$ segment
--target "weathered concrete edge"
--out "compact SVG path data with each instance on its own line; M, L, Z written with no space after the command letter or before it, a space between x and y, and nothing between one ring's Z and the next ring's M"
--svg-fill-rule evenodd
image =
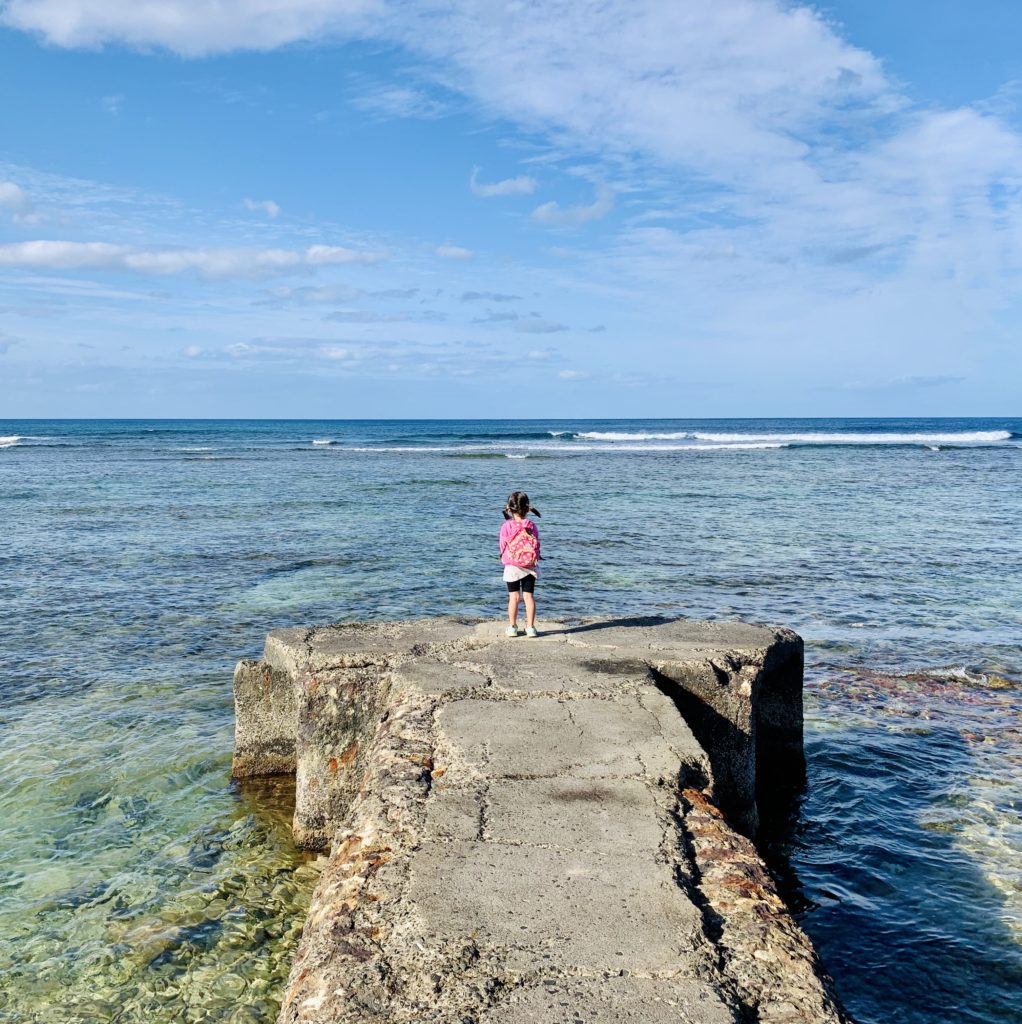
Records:
M833 985L808 937L793 919L752 841L729 827L720 809L700 790L684 787L679 796L679 830L697 882L694 898L703 911L705 932L714 938L720 954L722 972L736 991L742 1005L756 1007L755 1020L764 1024L792 1024L807 1021L833 1021L852 1024L836 997ZM803 984L792 986L793 978Z
M372 727L386 704L390 668L404 661L429 656L452 662L458 654L488 645L465 630L481 620L451 619L273 630L267 637L263 662L241 661L235 673L236 728L233 773L235 777L297 771L296 840L310 849L326 849L365 771L364 752ZM770 635L769 642L735 651L724 646L693 647L680 658L677 649L652 644L636 658L655 685L671 697L708 757L710 789L733 825L749 836L757 834L759 800L779 783L804 777L802 694L803 648L801 637L789 630L753 626ZM359 643L341 652L315 640L328 634L355 636ZM429 644L414 643L415 635L433 637Z
M385 657L375 652L322 664L313 676L308 665L293 668L307 679L335 673L342 679L351 669L373 669L387 710L364 747L363 773L355 789L344 827L335 836L331 859L318 886L292 970L279 1020L289 1024L364 1020L385 1007L352 1006L350 1017L336 1007L349 993L379 990L381 999L395 999L395 978L380 989L381 976L397 965L387 965L380 935L400 927L401 901L407 883L410 854L420 839L427 799L434 781L435 715L440 705L466 691L427 694L395 678L394 670L410 655ZM767 1022L844 1021L809 941L790 917L753 845L730 827L702 786L696 770L677 787L665 786L665 805L674 819L678 838L676 855L687 860L698 883L689 896L703 911L706 936L718 950L718 986L734 1005L739 1019ZM396 986L402 1006L457 1010L471 1005L478 1009L480 990L493 1006L528 979L507 976L490 952L468 941L463 949L450 949L444 963L424 959L413 972L404 971ZM249 663L245 671L261 685L285 685L290 676L279 667ZM751 661L731 662L727 674L753 690L756 675L741 674Z
M246 659L238 662L234 672L233 687L235 706L235 742L232 763L232 778L294 773L296 769L296 746L298 703L295 677L265 662Z
M397 958L383 941L401 928L412 853L418 845L434 775L434 716L442 702L418 693L394 693L388 717L375 738L369 774L352 808L348 825L337 834L331 859L315 893L284 996L279 1024L353 1024L376 1018L396 1020L460 1020L467 1011L484 1014L515 991L533 987L556 972L539 965L532 975L509 974L493 951L470 939L442 957L430 949ZM722 814L700 789L663 787L664 809L677 827L677 845L666 853L690 865L678 878L697 877L699 885L688 894L703 912L705 938L717 951L713 985L734 1009L736 1020L778 1024L845 1021L809 940L789 915L752 843L728 826Z

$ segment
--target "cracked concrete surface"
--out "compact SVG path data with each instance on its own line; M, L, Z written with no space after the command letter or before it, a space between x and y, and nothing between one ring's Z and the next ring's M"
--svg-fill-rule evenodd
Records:
M234 771L279 770L289 738L299 784L295 829L298 840L332 850L311 907L281 1010L281 1022L311 1024L370 1021L591 1024L614 1021L747 1022L821 1022L842 1020L812 948L786 912L751 842L732 828L717 805L730 805L747 831L755 822L756 772L775 762L757 744L775 740L789 754L801 741L801 641L793 634L763 627L649 620L549 625L540 639L504 638L502 624L429 621L275 631L267 639L265 663L241 662L236 677L238 724ZM707 750L695 733L714 737L722 749ZM701 706L690 723L681 712L695 700Z

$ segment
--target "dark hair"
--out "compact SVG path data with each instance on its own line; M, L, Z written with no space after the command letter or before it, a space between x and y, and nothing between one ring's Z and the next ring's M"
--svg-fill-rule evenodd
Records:
M511 494L503 511L504 519L510 519L514 515L518 515L524 517L531 513L540 518L540 512L534 507L530 503L528 495L522 491L516 491Z

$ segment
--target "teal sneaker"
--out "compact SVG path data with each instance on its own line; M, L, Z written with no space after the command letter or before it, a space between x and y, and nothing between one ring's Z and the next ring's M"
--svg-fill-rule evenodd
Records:
M516 626L508 626L504 634L509 637L516 637L520 634Z
M526 637L534 638L538 636L538 633L535 627L527 627L525 631Z

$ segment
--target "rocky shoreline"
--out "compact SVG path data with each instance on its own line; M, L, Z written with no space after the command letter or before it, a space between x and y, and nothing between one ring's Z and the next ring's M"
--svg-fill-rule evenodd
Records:
M280 1021L290 1024L390 1021L571 1024L612 1022L839 1022L845 1019L811 945L784 906L754 845L759 803L768 789L802 773L802 642L790 631L745 625L645 619L549 624L539 640L506 639L499 623L436 620L279 630L268 635L263 661L241 661L235 673L237 777L296 772L295 838L302 846L329 851L283 998Z

